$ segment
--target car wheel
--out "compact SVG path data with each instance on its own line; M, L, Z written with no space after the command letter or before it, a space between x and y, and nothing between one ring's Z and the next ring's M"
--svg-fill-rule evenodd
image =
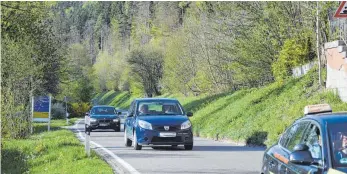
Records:
M131 140L127 138L126 130L125 129L124 136L124 142L126 147L130 147L132 145L132 141Z
M137 136L135 131L134 130L133 137L133 146L135 150L141 150L142 148L142 146L137 143Z
M184 145L185 150L192 150L193 149L193 145Z

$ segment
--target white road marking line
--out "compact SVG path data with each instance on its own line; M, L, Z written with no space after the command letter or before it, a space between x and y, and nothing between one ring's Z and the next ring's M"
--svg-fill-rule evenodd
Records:
M109 150L105 148L101 145L97 143L93 142L95 141L89 141L97 147L102 149L103 150L111 156L119 163L125 168L132 174L140 174L140 172L139 172L128 163L119 157ZM78 128L77 125L83 120L79 120L75 125L75 129L79 132L78 135L81 139L85 140L85 138L82 133Z

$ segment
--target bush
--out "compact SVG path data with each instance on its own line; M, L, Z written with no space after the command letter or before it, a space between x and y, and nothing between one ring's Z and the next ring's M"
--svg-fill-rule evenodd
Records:
M65 107L63 103L56 103L52 104L51 112L52 119L64 119L65 117Z
M296 66L302 65L309 62L310 61L312 61L315 56L315 54L313 50L312 49L311 41L309 37L304 37L302 38L296 38L288 39L285 41L283 46L279 54L279 59L278 57L277 61L272 64L272 70L276 80L282 80L292 75L291 72L292 68Z
M91 104L91 103L82 102L80 103L72 103L71 106L70 113L71 111L70 116L71 117L81 117L85 116L85 113L89 111L92 105Z

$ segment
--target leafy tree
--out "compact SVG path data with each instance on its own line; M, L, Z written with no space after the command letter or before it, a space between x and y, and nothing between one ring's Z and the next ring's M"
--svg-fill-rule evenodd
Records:
M139 77L144 88L144 90L147 96L152 96L153 94L157 95L161 95L160 89L160 85L159 83L162 77L163 73L163 55L160 50L157 50L153 48L147 47L143 48L139 48L133 50L129 53L127 61L130 65L132 72Z
M15 138L28 136L31 122L30 113L31 101L30 103L31 96L49 94L56 95L59 91L58 85L61 79L61 72L64 60L62 56L64 51L60 41L52 30L52 25L49 10L53 4L44 2L1 2L1 13L2 17L1 26L1 43L2 65L1 70L2 74L1 89L1 101L2 113L2 136Z

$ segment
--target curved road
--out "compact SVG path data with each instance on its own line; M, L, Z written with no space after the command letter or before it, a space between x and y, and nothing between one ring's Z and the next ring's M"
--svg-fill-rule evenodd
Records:
M123 132L112 132L112 130L93 130L90 137L92 141L104 147L111 153L113 153L122 160L140 173L148 173L165 174L182 173L186 174L195 173L220 173L247 174L260 173L263 152L266 148L254 147L247 147L195 137L194 138L194 147L192 151L183 150L183 147L174 148L168 147L154 150L150 147L145 147L140 151L136 151L132 148L124 147ZM85 136L84 131L84 121L80 120L75 127L79 133L79 135Z

